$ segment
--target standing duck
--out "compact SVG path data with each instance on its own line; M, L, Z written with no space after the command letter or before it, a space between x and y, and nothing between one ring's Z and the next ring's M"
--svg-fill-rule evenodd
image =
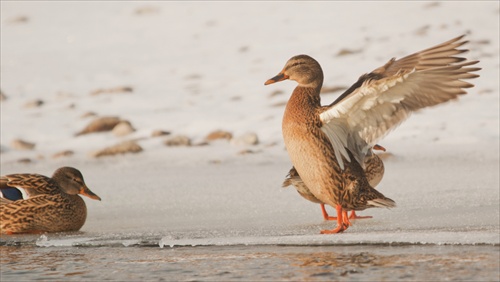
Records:
M323 82L323 73L319 62L307 55L300 55L290 58L279 74L266 81L265 85L289 79L298 83L286 106L283 118L282 129L285 145L293 165L312 195L321 202L335 208L337 213L337 227L331 230L322 230L323 234L344 232L351 224L347 215L347 211L377 207L394 208L396 203L373 188L366 177L364 169L366 159L371 153L371 148L382 138L406 119L412 112L448 101L467 93L464 89L474 86L462 80L479 77L474 72L481 69L473 66L479 61L469 61L465 58L456 56L467 51L458 48L468 42L463 40L464 35L397 60L393 58L384 65L363 76L329 106L321 106L320 93Z
M286 187L293 185L301 196L310 201L315 203L319 203L321 208L324 220L337 220L337 217L329 216L327 212L324 204L311 193L309 189L302 180L294 167L292 167L289 172L284 182L283 181L282 187ZM372 153L372 155L365 158L365 175L369 183L373 187L375 187L379 184L383 177L385 169L382 159L376 154ZM351 219L356 219L373 218L370 216L358 216L353 209L348 218ZM371 149L385 151L385 148L377 144Z
M0 233L7 234L75 231L79 230L85 222L87 214L85 202L78 194L84 195L92 199L101 200L101 198L92 192L86 185L80 171L71 167L63 167L56 170L51 178L38 174L13 174L0 177L0 190L3 196L0 200ZM24 194L28 197L23 198Z

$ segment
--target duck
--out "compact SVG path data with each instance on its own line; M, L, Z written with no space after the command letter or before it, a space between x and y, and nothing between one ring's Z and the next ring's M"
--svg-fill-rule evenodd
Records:
M326 210L325 205L312 194L309 189L302 180L294 167L292 167L286 177L281 186L285 188L290 186L294 186L299 194L304 198L314 203L320 204L321 209L324 220L337 220L338 217L330 216ZM367 179L369 183L372 187L376 187L381 181L385 172L385 168L382 160L377 154L373 153L373 154L365 159L365 174ZM372 216L358 216L353 209L348 218L351 219L363 219L372 218ZM386 150L383 146L376 144L371 150L379 150L385 152Z
M324 78L322 69L318 61L308 55L303 54L294 56L288 60L282 70L263 84L267 85L287 80L294 80L297 84L285 106L282 123L282 133L286 149L293 166L312 195L321 202L336 209L337 217L337 226L332 229L322 230L320 234L335 234L343 232L352 225L347 215L347 211L358 211L370 208L396 208L395 201L385 196L370 185L365 172L365 159L370 156L372 147L379 141L408 118L413 112L456 99L474 85L463 80L477 78L480 68L475 66L479 61L459 56L469 50L459 48L468 42L462 35L450 40L399 59L393 58L382 66L368 73L361 75L357 81L329 105L322 106L320 94Z
M18 234L27 233L36 234L50 232L78 231L84 225L87 215L87 209L84 200L78 195L83 195L95 200L101 201L100 197L90 190L85 183L82 173L78 169L71 167L61 167L56 170L51 177L38 174L23 173L0 176L0 189L1 193L0 204L0 234Z

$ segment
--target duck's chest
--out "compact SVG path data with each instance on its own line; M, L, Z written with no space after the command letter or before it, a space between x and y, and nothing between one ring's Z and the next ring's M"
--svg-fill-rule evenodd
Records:
M289 154L304 154L307 152L314 155L320 154L324 154L324 150L328 149L329 143L328 139L321 129L322 125L319 114L320 102L319 97L315 97L306 93L294 91L286 106L282 123L282 131L285 144Z
M44 209L42 209L36 218L37 222L37 225L42 226L44 230L52 232L71 231L79 230L83 225L85 223L87 212L86 206L84 201L79 195L71 195L64 194L60 195L55 195L51 197L51 200L54 204Z
M321 124L318 117L311 115L309 119L305 119L300 116L295 115L291 118L285 113L282 125L282 130L285 146L294 166L298 168L301 178L307 168L307 170L313 169L317 171L321 166L331 166L330 162L332 161L333 154L333 149L327 137L321 129Z
M310 101L297 99L292 96L288 103L284 113L282 127L283 136L286 148L292 162L304 182L315 196L324 202L328 203L326 199L333 199L331 187L339 187L339 168L335 158L333 148L327 136L321 129L322 123L319 117L319 103L315 106Z
M308 153L321 154L321 148L326 146L322 144L325 143L324 134L321 129L321 121L319 120L319 116L314 113L309 113L302 111L297 111L291 110L287 107L284 114L282 125L282 132L286 148L290 154L299 153L299 152L306 153L306 151L317 150Z

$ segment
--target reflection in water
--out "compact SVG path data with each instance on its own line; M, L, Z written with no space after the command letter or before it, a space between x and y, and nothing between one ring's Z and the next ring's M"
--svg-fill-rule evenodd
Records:
M486 280L496 280L499 275L499 246L408 246L404 247L376 246L256 246L218 246L163 248L155 247L51 247L47 248L33 247L0 247L1 276L2 281L15 280L47 279L66 280L162 280L230 280L234 281L257 280L298 280L307 281L334 280L338 281L357 280L363 281L384 280L473 280L480 277Z
M19 247L10 247L4 246L0 248L0 258L2 280L12 274L17 276L19 280L20 275L27 275L25 279L30 279L30 277L42 277L47 276L62 277L66 275L75 275L70 272L83 274L87 268L84 265L88 264L88 256L85 254L75 253L73 248L55 248Z
M300 267L305 276L314 277L322 277L326 279L340 279L344 277L350 277L357 280L420 280L428 281L439 280L475 280L479 276L483 277L490 270L490 278L499 275L500 257L499 248L495 247L496 251L484 253L469 253L464 257L464 252L456 251L450 253L448 249L443 253L442 248L437 246L421 247L428 250L424 253L418 253L418 247L411 247L408 252L393 254L399 252L401 247L394 249L388 254L381 255L368 252L350 253L320 252L305 254L290 254L286 256L296 265ZM451 250L455 247L444 247Z

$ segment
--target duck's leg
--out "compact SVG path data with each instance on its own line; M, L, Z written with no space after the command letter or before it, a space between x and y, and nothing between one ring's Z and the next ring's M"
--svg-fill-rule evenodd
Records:
M359 216L354 212L356 211L352 210L350 215L349 218L350 219L361 219L374 218L371 216Z
M337 220L337 217L329 216L329 215L326 210L325 205L326 204L320 204L324 220ZM354 209L348 217L348 219L363 219L372 218L372 216L359 216L355 213Z
M320 204L320 205L324 219L325 220L337 220L337 217L329 216L329 215L326 210L325 205L326 204Z
M335 229L331 230L323 230L322 229L321 234L331 234L340 233L347 229L350 224L350 223L347 217L347 212L343 210L341 206L337 204L336 208L337 214L337 226ZM344 219L344 214L346 215L345 220Z
M348 212L347 211L343 209L342 212L342 219L344 226L351 226L352 224L349 220ZM347 227L346 228L347 230Z

